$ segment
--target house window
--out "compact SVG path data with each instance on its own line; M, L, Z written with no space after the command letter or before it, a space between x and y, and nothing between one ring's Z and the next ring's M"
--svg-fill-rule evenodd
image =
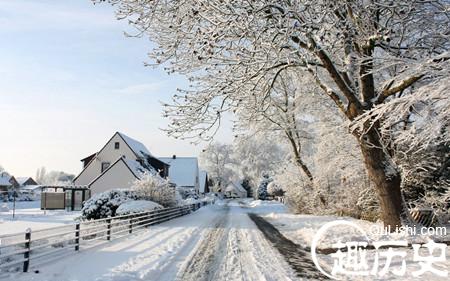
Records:
M119 149L120 147L120 143L119 142L115 142L115 149Z
M108 170L109 165L110 167L110 162L102 162L101 166L101 170L102 174L107 168Z

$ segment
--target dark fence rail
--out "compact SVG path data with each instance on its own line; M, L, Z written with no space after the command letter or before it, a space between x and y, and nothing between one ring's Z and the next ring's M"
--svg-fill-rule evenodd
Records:
M28 229L25 233L20 233L0 236L0 276L5 273L21 271L27 272L32 264L34 268L48 261L48 259L62 253L68 253L68 249L75 251L79 251L81 247L87 249L98 245L102 243L127 236L148 226L156 224L191 213L208 204L208 202L203 202L181 206L161 209L145 212L94 220L83 221L73 224L34 231Z

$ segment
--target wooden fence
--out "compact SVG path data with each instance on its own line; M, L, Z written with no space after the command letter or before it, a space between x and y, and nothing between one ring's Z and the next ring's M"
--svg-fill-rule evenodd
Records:
M84 221L68 225L34 231L29 229L25 232L16 234L0 236L0 273L5 273L15 271L19 271L28 272L32 263L34 268L48 261L63 252L67 254L69 249L74 251L79 251L82 246L85 249L93 247L105 242L124 237L148 226L170 220L190 213L209 203L202 202L178 207L166 208L152 211L119 216L102 219Z

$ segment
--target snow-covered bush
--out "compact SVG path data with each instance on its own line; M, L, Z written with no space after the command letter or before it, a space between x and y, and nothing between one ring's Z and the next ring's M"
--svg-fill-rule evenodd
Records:
M276 183L272 181L267 186L267 191L270 196L283 196L284 194L284 192L282 188Z
M129 214L146 212L158 209L162 209L164 207L154 202L146 200L134 200L132 201L128 201L123 203L117 208L116 213L117 216L123 215L127 215Z
M274 180L267 174L263 174L262 177L261 181L258 187L257 192L258 199L262 200L266 200L268 195L267 187L270 182Z
M175 189L177 190L177 191L180 195L183 200L190 199L190 198L195 199L195 200L199 198L199 197L194 188L181 188L183 187Z
M137 200L138 196L136 192L127 190L116 189L118 190L112 190L96 194L89 199L85 202L81 211L81 219L99 219L103 218L112 217L116 215L116 211L121 204L128 201L133 200Z
M201 202L201 200L193 198L186 198L188 199L184 199L183 202L184 205L195 204Z
M177 205L177 193L175 187L170 184L169 180L164 179L157 175L156 176L148 173L142 175L141 179L134 181L132 188L140 199L152 201L157 203L165 207L171 207Z

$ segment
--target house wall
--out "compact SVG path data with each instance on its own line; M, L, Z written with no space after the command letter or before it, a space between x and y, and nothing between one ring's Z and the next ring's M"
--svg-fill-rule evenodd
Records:
M134 160L137 158L133 152L118 134L115 134L113 137L91 162L81 173L74 181L74 184L79 185L87 185L98 176L101 174L101 168L102 162L110 162L112 166L112 164L120 157L124 155L126 159L130 159ZM120 142L120 149L115 149L115 142Z
M91 195L113 189L127 188L131 187L133 182L136 178L123 161L119 161L113 166L109 169L107 173L104 174L89 186L91 191Z

